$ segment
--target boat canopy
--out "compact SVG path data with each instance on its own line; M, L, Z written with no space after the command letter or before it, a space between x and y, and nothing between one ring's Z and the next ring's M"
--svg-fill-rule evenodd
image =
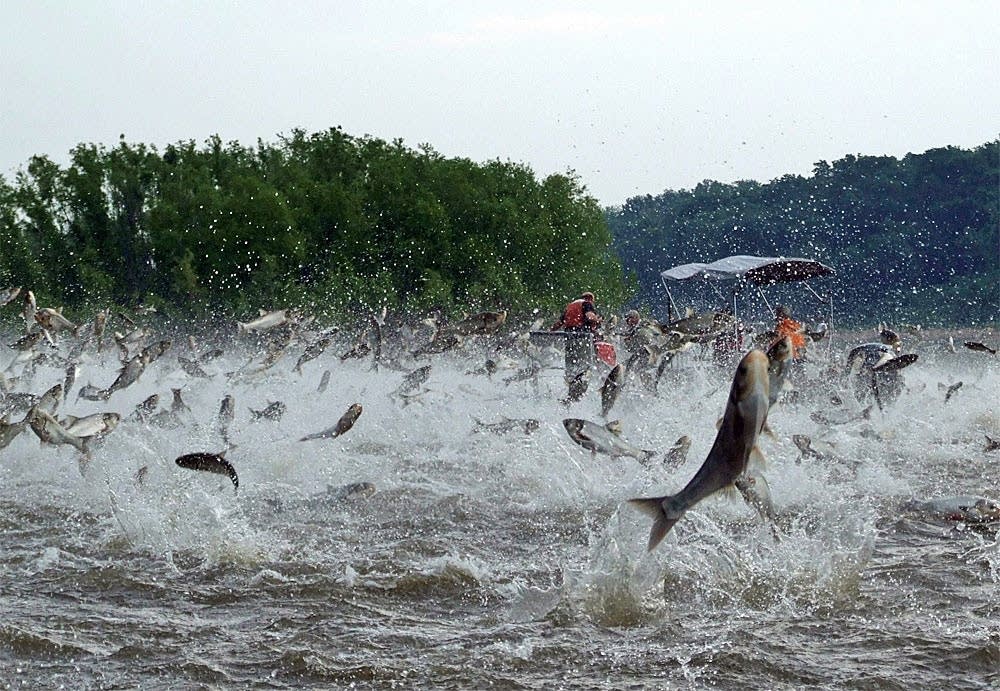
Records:
M814 260L799 258L775 257L761 257L745 255L735 255L709 263L690 263L677 266L661 272L661 278L677 281L700 279L727 281L745 280L758 286L805 280L834 273L832 268Z

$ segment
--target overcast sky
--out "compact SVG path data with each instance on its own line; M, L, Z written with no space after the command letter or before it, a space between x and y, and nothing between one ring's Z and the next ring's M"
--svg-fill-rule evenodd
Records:
M403 139L411 148L426 142L445 156L523 161L540 176L574 170L600 203L617 206L631 196L692 187L702 180L770 180L786 173L809 174L815 162L852 154L904 154L949 145L973 148L1000 135L1000 0L969 1L703 2L464 1L368 2L293 0L286 2L49 0L3 0L0 9L0 172L8 178L34 154L45 154L65 165L70 148L81 142L115 145L121 133L131 142L157 145L192 139L200 143L213 134L248 145L300 128L313 132L340 125L349 134Z

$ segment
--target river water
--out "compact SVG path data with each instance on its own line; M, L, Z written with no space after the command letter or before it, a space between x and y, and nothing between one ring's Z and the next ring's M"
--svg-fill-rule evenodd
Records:
M1000 546L995 532L900 508L909 500L971 494L1000 499L1000 451L985 451L985 435L1000 438L1000 357L964 350L951 354L939 339L907 343L921 358L904 372L908 391L884 412L838 424L818 423L814 413L850 418L851 398L838 407L828 400L840 383L806 362L796 372L799 400L780 402L769 415L775 437L762 440L780 540L737 495L710 497L690 511L654 552L645 552L650 521L624 500L675 492L696 472L712 444L733 375L685 353L655 394L631 380L610 414L622 421L622 437L661 456L682 434L693 439L686 463L673 469L590 453L573 443L561 425L566 416L600 421L599 380L579 402L566 405L561 371L544 368L535 380L504 382L516 372L505 359L492 377L474 372L484 361L482 353L450 353L415 363L433 366L417 397L393 396L405 373L387 366L371 372L371 358L340 361L336 346L294 373L297 349L264 373L232 380L224 374L242 366L248 340L227 339L225 355L204 365L211 378L192 378L176 365L182 338L134 384L103 403L76 399L81 384L109 385L118 367L116 352L85 352L80 377L58 413L129 412L154 391L168 408L171 388L180 387L188 407L175 428L125 421L107 437L82 475L75 449L43 446L29 429L0 452L0 679L3 688L726 688L1000 688ZM229 393L238 403L227 457L239 473L238 493L227 477L178 468L179 454L225 449L215 422L221 399ZM301 442L299 437L329 427L356 401L364 413L342 437ZM17 385L38 394L63 379L63 368L47 363ZM503 418L539 420L538 430L495 434L477 427ZM250 412L280 399L288 409L281 421L253 420ZM802 459L791 435L808 434L827 457ZM354 482L373 482L375 494L340 497L335 488ZM938 384L964 383L947 404ZM333 374L325 392L316 391L322 371ZM848 343L833 344L835 361Z

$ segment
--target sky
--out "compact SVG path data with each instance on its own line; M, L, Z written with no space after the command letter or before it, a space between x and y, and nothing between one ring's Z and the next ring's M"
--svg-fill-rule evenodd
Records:
M484 162L497 159L527 163L538 177L571 171L603 206L621 205L630 197L693 187L702 181L771 180L786 174L810 175L814 164L854 154L902 156L944 146L975 147L1000 137L1000 0L927 2L919 0L702 2L474 1L209 1L5 0L0 6L0 172L10 180L32 155L44 154L65 166L71 149L82 142L114 146L120 138L157 147L183 140L202 142L213 135L250 146L299 128L311 133L338 126L351 135L403 140L411 148L427 143L443 155Z

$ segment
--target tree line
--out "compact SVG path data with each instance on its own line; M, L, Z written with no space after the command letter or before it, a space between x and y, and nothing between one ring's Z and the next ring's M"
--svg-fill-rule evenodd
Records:
M83 310L106 305L152 305L169 314L193 316L209 312L243 316L261 307L302 307L334 317L378 309L452 312L481 309L556 310L587 287L601 292L605 302L621 304L627 293L603 211L572 172L538 179L527 165L497 160L479 164L464 158L446 158L429 147L407 148L402 142L350 136L335 128L312 134L299 130L252 148L213 137L201 145L187 140L163 148L121 141L112 148L91 144L76 145L64 167L43 156L34 156L8 181L0 176L0 286L21 285L34 291L40 304Z
M674 265L738 254L810 257L833 266L838 273L819 288L834 295L840 317L863 323L884 319L949 324L995 323L1000 310L1000 145L996 141L968 150L949 146L903 157L855 156L816 164L811 176L786 175L770 182L702 183L692 189L629 198L621 207L602 209L572 172L539 178L523 163L446 158L427 145L411 149L401 142L351 136L333 128L313 134L299 130L251 148L213 137L201 144L185 140L163 148L120 141L113 147L80 143L61 167L45 156L34 156L9 181L0 175L0 286L21 285L34 291L40 303L79 311L108 306L154 305L166 314L245 316L260 307L300 307L335 318L375 309L456 312L506 308L524 315L537 308L551 315L586 288L596 292L602 312L640 304L666 316L659 272Z
M840 317L864 325L881 319L943 325L997 323L1000 309L1000 143L994 141L969 150L953 147L937 148L898 159L890 156L847 156L832 163L818 162L811 176L786 175L765 184L746 180L730 184L706 181L691 189L630 198L623 206L607 210L607 217L623 267L638 277L637 303L663 306L665 295L659 272L679 264L710 261L730 255L797 256L816 259L834 267L836 275L814 283L820 292L833 294Z

